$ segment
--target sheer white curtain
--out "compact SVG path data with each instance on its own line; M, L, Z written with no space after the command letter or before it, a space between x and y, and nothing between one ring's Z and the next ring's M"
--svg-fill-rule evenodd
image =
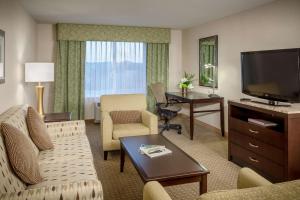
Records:
M94 102L99 102L100 95L109 94L125 94L142 93L146 94L146 43L128 42L87 41L86 44L85 78L85 114L86 118L93 118L94 112Z

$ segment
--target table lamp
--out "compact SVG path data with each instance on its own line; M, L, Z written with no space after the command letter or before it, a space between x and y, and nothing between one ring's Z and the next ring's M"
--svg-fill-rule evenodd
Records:
M212 98L215 97L220 97L216 94L215 93L215 73L216 67L214 65L210 64L205 64L204 67L205 65L205 69L207 69L212 68L213 70L213 79L209 78L209 81L213 83L213 93L208 95L208 96Z
M38 113L42 116L44 116L43 101L44 86L41 85L42 82L53 82L54 80L54 63L25 63L25 82L30 82L39 83L36 87L37 105L37 109Z

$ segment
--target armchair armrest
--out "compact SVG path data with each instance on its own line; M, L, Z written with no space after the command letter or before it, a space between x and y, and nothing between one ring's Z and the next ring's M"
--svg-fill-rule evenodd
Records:
M85 123L84 120L79 120L75 121L71 121L57 122L46 123L46 126L48 130L48 132L51 138L55 138L68 136L84 134L86 133Z
M143 190L143 200L172 200L171 198L161 185L156 181L151 181L147 183L146 183Z
M259 186L272 185L272 183L258 174L254 171L249 168L242 168L239 173L237 183L237 188L239 189L255 187Z
M67 200L75 199L84 199L103 200L103 194L102 187L100 182L96 180L85 180L87 181L74 182L58 185L51 185L39 188L29 189L17 192L1 194L0 197L1 200L22 200L27 199L42 200L46 200L69 199Z
M103 145L103 149L106 150L111 150L106 148L110 148L112 139L113 126L113 122L111 117L109 113L104 111L102 111L101 114L101 134Z
M158 134L158 120L157 116L152 113L148 111L142 111L142 120L143 124L144 124L148 127L150 128L150 134Z

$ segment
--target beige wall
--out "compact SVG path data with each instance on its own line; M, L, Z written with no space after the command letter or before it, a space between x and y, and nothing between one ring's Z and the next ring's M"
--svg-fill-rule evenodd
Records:
M243 96L241 92L240 52L247 51L287 48L300 48L300 0L282 0L234 15L193 28L187 29L183 31L183 62L184 70L198 74L199 57L198 56L198 39L209 36L215 35L219 35L219 88L216 92L227 99L237 99ZM219 128L219 114L211 114L199 118L200 120ZM198 86L194 90L207 93L211 90L210 89Z
M4 84L0 84L0 113L4 111L13 105L26 103L31 104L35 104L35 99L34 88L30 84L24 83L24 62L31 62L35 60L36 40L36 23L15 0L0 0L0 29L5 30L5 55L6 81Z
M178 83L181 78L182 74L182 31L180 30L171 30L171 41L169 49L169 90L173 91L178 90Z
M56 36L55 25L49 24L37 24L37 62L55 62L55 52ZM45 86L44 101L44 106L45 112L53 112L54 92L54 83L45 83L44 86Z

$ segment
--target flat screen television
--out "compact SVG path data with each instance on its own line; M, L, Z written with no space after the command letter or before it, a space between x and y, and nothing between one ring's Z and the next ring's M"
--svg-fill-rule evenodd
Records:
M290 49L270 50L266 51L244 52L241 53L242 82L242 92L245 94L269 100L270 103L273 104L278 101L285 102L295 103L300 101L300 62L299 58L300 54L300 48L295 49Z

